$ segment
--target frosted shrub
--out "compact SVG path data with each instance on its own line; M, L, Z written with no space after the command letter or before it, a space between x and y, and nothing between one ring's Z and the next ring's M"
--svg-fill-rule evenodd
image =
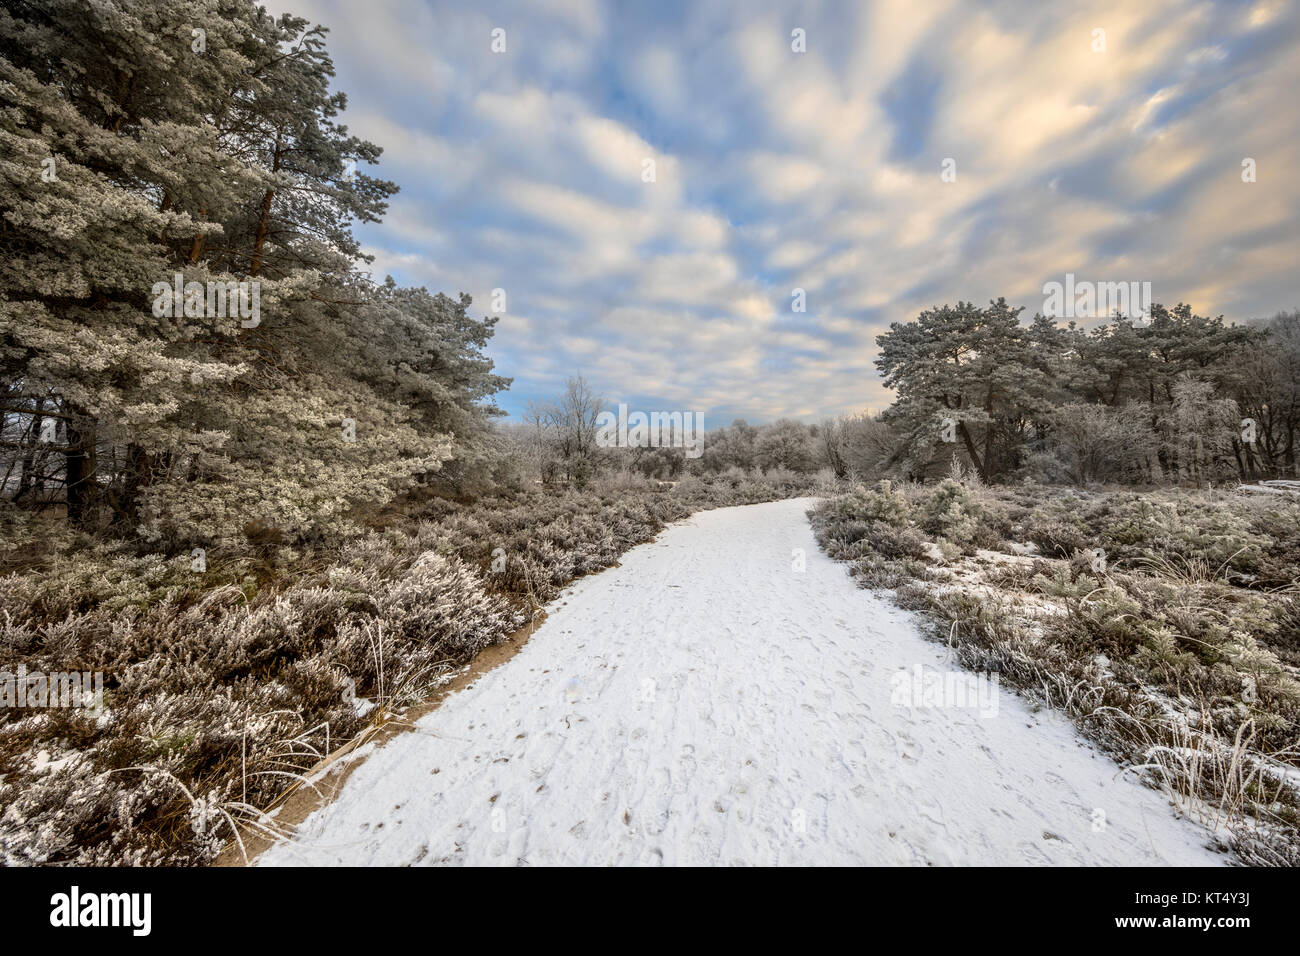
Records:
M959 481L949 478L938 484L923 503L922 529L929 533L942 537L964 549L994 546L1001 540L1000 528L1005 522L1005 515L999 507L987 502L988 495L971 489Z
M503 599L484 593L478 574L458 561L430 552L422 556L405 576L388 587L376 600L379 617L409 641L427 644L419 653L421 657L441 654L451 658L474 653L522 625L525 615L510 609Z
M477 573L454 558L425 553L398 577L385 581L374 568L335 568L323 586L296 586L245 606L231 588L181 610L171 601L125 614L98 608L78 617L74 635L45 646L43 657L30 656L32 628L10 612L6 620L3 666L13 665L12 653L24 651L28 662L54 664L63 656L88 660L109 672L108 721L102 726L76 713L57 713L38 729L0 713L0 801L8 808L0 821L0 846L9 862L183 862L208 858L230 835L229 827L216 827L210 804L200 816L210 824L200 833L164 821L187 819L193 808L180 785L195 793L227 792L237 774L247 803L264 806L284 788L286 778L262 771L311 766L323 751L327 721L333 741L345 740L358 729L355 713L344 697L344 679L350 675L360 696L377 693L381 666L390 676L425 673L461 660L519 627L526 617L502 597L486 593ZM76 765L42 776L17 759L39 740L48 748L79 740ZM382 649L366 636L377 631L386 635Z
M913 510L905 495L894 489L889 480L879 483L878 490L871 490L861 485L856 486L850 493L832 501L831 508L844 519L858 521L878 521L901 527L907 526L913 519Z
M685 500L691 500L705 496L708 492L708 483L701 477L694 475L688 475L680 480L674 491L674 495ZM742 471L739 476L733 476L725 479L727 486L733 489L739 486L744 479L744 474ZM738 468L731 471L740 471Z

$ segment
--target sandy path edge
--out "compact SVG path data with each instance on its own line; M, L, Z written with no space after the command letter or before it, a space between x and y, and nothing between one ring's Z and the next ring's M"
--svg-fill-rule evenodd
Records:
M410 731L421 718L437 709L451 695L471 685L486 673L500 666L517 654L547 618L545 608L538 610L530 623L510 634L503 640L482 650L430 698L405 710L399 718L388 721L380 727L363 732L316 763L305 775L311 786L296 784L265 812L272 815L277 826L290 832L313 812L333 800L356 768L360 766L369 754L360 752L368 744L380 746L399 734ZM239 841L232 839L210 865L216 867L240 867L251 864L277 841L268 835L245 826L241 828Z

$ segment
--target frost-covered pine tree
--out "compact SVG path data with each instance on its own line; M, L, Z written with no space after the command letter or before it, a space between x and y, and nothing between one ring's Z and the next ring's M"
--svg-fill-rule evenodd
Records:
M365 262L351 224L379 220L395 185L354 171L357 163L375 163L381 151L337 123L347 99L328 88L333 70L321 30L294 16L272 17L246 0L104 0L44 0L0 9L0 141L0 373L18 402L48 401L44 412L62 422L57 444L65 461L69 520L91 529L108 519L125 531L176 544L236 538L249 522L296 537L332 533L360 509L377 507L429 475L481 433L491 394L506 385L482 354L493 324L468 318L466 301L365 283L356 270ZM257 313L218 311L211 292L191 298L185 283L256 290ZM180 276L185 301L158 293Z
M1051 409L1052 385L1048 366L1043 362L1039 326L1026 328L1017 321L1021 309L1011 307L1001 298L983 308L965 302L924 311L911 323L891 323L890 330L876 338L881 350L875 364L884 376L884 384L898 391L898 399L883 417L906 437L896 458L906 454L920 465L937 449L946 458L956 449L939 443L951 442L963 451L984 481L999 478L1016 465L1026 421Z

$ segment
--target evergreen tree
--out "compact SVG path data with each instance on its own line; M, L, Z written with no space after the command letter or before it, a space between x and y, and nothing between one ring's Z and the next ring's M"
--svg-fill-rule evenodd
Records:
M396 186L354 170L379 159L380 147L352 136L338 121L347 99L328 88L333 72L322 29L290 15L274 18L247 0L40 0L0 9L0 77L6 106L0 111L0 370L16 414L57 417L69 520L88 529L100 525L101 505L120 530L172 545L235 538L251 524L292 539L333 533L366 508L380 507L482 438L494 393L506 385L482 353L495 323L470 319L467 300L368 284L357 270L367 261L351 231L353 222L377 222ZM242 312L214 314L210 285L243 282ZM178 275L201 292L175 304L157 294ZM257 290L257 315L247 313L251 290Z
M951 422L952 437L958 442L983 480L994 480L1017 465L1026 423L1050 409L1050 384L1044 356L1035 353L1035 338L1017 321L1020 311L999 298L984 309L966 301L925 311L912 323L893 323L877 340L881 350L876 362L886 385L897 390L899 398L883 416L906 436L898 452L918 461L928 457L947 436L945 420Z

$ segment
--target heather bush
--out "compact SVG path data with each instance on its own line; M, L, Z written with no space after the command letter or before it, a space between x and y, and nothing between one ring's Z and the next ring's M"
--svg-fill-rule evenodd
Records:
M825 506L842 519L869 522L878 521L903 528L913 521L913 510L906 495L894 488L888 480L879 483L877 489L869 489L862 485L857 486L847 494L831 499Z
M952 478L946 478L933 488L924 501L920 524L923 530L967 550L995 546L1002 538L1001 529L1005 524L1005 516L987 493L974 490L967 484Z
M145 863L174 863L206 858L219 843L186 823L194 794L217 794L215 806L226 806L238 784L240 809L267 804L284 786L277 770L305 771L333 740L345 740L360 727L348 693L387 699L402 684L430 685L451 666L520 626L527 615L484 588L477 571L452 558L429 552L389 579L376 568L334 567L320 580L296 584L248 605L234 589L221 589L184 609L170 600L149 608L121 608L111 601L62 623L63 638L35 648L28 636L43 625L21 606L6 607L6 633L0 665L12 672L20 662L40 671L95 669L111 675L104 715L93 718L79 711L61 712L44 727L18 708L0 713L0 801L7 807L0 821L0 845L7 863L104 862L106 839L121 857ZM104 812L82 817L50 798L78 780L76 803L90 802ZM45 773L31 760L36 745L69 763Z

